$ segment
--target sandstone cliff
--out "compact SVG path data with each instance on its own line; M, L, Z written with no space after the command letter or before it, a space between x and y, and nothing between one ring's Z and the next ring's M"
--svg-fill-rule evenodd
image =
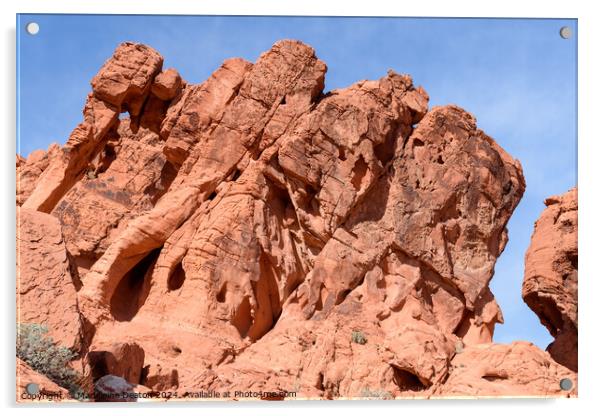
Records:
M122 43L93 79L82 120L62 148L56 145L18 161L20 320L48 323L54 337L80 352L82 370L95 380L109 373L156 390L177 392L180 397L202 390L296 392L296 398L320 398L497 395L526 396L575 395L559 390L560 378L577 379L566 359L555 362L549 354L528 343L492 344L493 327L504 319L488 285L508 238L506 224L526 188L521 166L477 126L473 116L454 105L428 109L428 94L408 77L391 71L377 81L361 81L345 89L323 92L326 67L311 48L297 41L279 41L254 63L230 58L203 83L191 86L173 69L162 70L163 57L146 45ZM570 331L570 310L559 320L549 320L553 333ZM537 287L525 290L527 303L551 304Z
M562 195L547 198L545 202L546 208L536 223L530 246L525 258L525 275L522 294L525 301L538 316L555 340L548 348L549 353L558 362L576 372L578 364L577 353L577 334L578 330L577 307L577 283L578 261L577 234L577 214L578 210L577 189L575 188Z

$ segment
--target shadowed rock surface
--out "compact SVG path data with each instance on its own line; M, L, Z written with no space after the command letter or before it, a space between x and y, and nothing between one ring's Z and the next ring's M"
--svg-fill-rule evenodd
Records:
M560 391L559 378L576 379L576 374L533 345L522 342L505 345L492 344L494 325L504 321L488 285L508 238L506 226L526 187L520 164L477 127L475 117L455 105L428 108L428 94L409 77L391 71L378 80L361 81L344 89L323 92L326 67L303 42L280 40L253 64L237 58L227 60L203 84L187 84L174 69L162 70L162 56L146 45L122 43L94 78L82 121L65 144L17 161L17 202L23 212L54 220L60 253L71 267L58 270L55 279L73 278L72 292L62 303L77 306L80 351L86 373L96 381L109 373L158 391L177 391L181 397L198 390L295 392L297 398L414 397L483 395L532 396L565 396L577 393ZM34 272L20 270L22 284L46 287ZM23 302L22 309L45 310L48 300ZM71 324L72 318L58 314L51 318ZM21 234L36 233L21 224ZM119 114L127 111L131 117L120 120Z
M577 240L578 210L577 189L574 188L562 195L550 197L545 200L546 208L536 223L529 248L525 258L525 274L522 293L524 300L537 315L555 339L547 348L552 357L558 362L576 372L578 367L577 346L578 319L577 314L577 291L578 253Z

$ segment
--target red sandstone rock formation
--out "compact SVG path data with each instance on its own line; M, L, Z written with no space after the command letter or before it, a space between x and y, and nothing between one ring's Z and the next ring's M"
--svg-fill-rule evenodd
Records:
M18 207L17 212L18 229L17 229L17 321L22 322L40 323L48 327L49 335L61 345L78 350L83 348L82 342L81 319L78 308L76 292L82 287L75 271L71 269L68 254L66 250L59 220L55 217L44 213Z
M309 47L297 41L280 41L254 63L230 58L201 85L188 85L173 68L162 72L162 57L148 46L122 43L93 80L83 119L63 148L18 161L18 203L21 207L21 253L34 260L39 246L50 247L56 261L30 269L21 265L20 281L23 286L48 290L42 272L56 285L74 281L56 300L31 299L21 290L22 319L77 328L85 370L93 381L111 372L157 391L174 391L192 397L200 390L296 392L296 398L323 398L493 395L548 396L575 394L559 391L559 379L577 376L531 344L492 345L494 325L503 321L501 311L488 287L496 261L507 241L506 225L525 188L521 165L476 126L474 116L455 106L428 108L428 95L407 76L391 72L377 81L361 81L345 89L323 93L326 66ZM29 217L52 224L50 236L36 237L39 228L28 226ZM79 316L51 312L51 303L66 305ZM129 111L129 119L119 120L118 113Z
M550 197L545 200L546 208L536 223L529 248L525 258L525 274L522 293L524 300L537 315L555 339L547 348L554 360L576 372L578 366L577 347L577 334L578 330L577 307L577 274L578 268L577 225L578 210L577 189L573 188L563 195Z

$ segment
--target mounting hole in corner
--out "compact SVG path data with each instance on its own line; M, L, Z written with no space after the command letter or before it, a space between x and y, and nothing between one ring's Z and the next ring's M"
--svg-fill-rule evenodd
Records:
M567 378L564 378L560 380L560 386L561 390L568 391L572 389L573 385L573 384L571 380Z
M568 39L572 36L572 32L570 27L566 26L562 26L559 32L561 37L564 39Z
M38 384L34 383L28 383L25 387L25 391L30 395L35 395L39 394L40 390Z
M35 22L31 22L27 24L25 28L26 28L27 33L31 35L35 35L39 32L40 28L39 24Z

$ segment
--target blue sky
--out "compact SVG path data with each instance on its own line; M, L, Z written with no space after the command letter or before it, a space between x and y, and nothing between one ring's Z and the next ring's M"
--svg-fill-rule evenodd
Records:
M496 327L495 341L529 340L544 349L552 339L520 297L525 256L534 224L544 207L543 200L548 196L564 192L575 185L577 180L576 91L577 20L537 19L466 19L376 18L137 16L53 15L20 15L17 19L18 65L18 152L23 155L54 142L64 143L72 129L81 121L83 104L90 89L89 81L120 42L128 40L146 43L159 51L165 58L164 67L175 67L188 82L197 83L206 79L226 58L238 56L253 61L279 39L288 38L298 39L315 47L318 56L328 65L326 90L347 86L359 80L381 78L389 68L398 72L411 74L416 85L422 85L430 95L430 105L456 104L475 114L479 126L522 164L528 189L509 223L509 243L498 261L491 287L507 322ZM40 32L34 36L28 35L23 27L31 20L40 24ZM558 35L561 26L571 26L574 36L566 41Z

